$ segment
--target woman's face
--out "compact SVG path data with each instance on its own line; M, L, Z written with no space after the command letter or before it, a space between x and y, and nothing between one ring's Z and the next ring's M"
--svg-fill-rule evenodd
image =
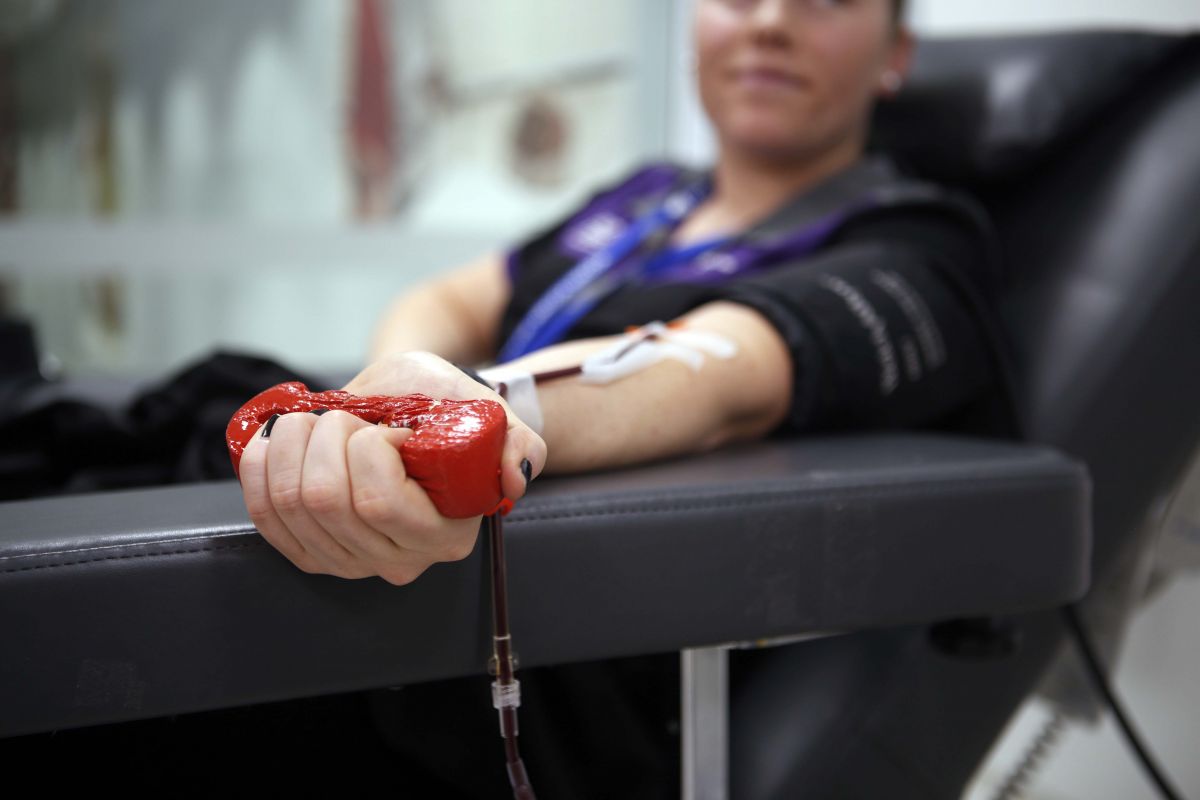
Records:
M903 76L911 47L909 35L894 26L892 0L696 0L694 35L700 98L723 144L773 159L801 159L828 151L864 134L871 103L883 90L883 75L890 70Z

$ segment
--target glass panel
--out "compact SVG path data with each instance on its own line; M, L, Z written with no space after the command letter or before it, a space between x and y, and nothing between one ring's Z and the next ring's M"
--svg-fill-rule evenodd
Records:
M70 369L159 370L219 345L260 351L304 365L347 366L364 357L369 326L388 298L414 281L521 238L565 211L603 183L666 148L669 4L563 2L559 0L355 0L335 4L324 0L74 0L12 0L0 14L0 292L9 313L32 317L45 350ZM322 336L284 335L299 314Z

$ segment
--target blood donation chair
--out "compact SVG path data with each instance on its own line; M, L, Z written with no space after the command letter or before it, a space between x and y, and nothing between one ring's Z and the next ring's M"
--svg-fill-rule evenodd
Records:
M1200 37L1107 31L924 41L909 86L879 111L876 142L910 169L973 190L994 212L1011 276L1002 313L1017 356L1027 443L916 431L812 436L742 445L699 456L577 476L540 478L506 521L511 621L521 667L680 650L683 788L689 798L957 798L1002 729L1065 643L1060 607L1095 595L1142 542L1134 534L1157 499L1173 490L1200 433ZM408 587L302 573L260 538L247 520L235 481L0 503L0 738L473 675L483 682L490 648L486 553L482 543L466 561L437 565Z
M1147 519L1177 487L1200 438L1200 36L1104 31L930 41L921 46L909 85L895 101L878 108L874 146L889 152L918 174L965 187L986 202L999 227L1009 279L1002 312L1017 355L1027 436L1087 465L1091 481L1091 587L1081 606L1084 621L1104 619L1098 602L1153 542ZM883 633L813 642L826 650L825 659L797 655L787 694L764 681L734 708L734 798L813 797L957 797L1005 723L1062 646L1066 631L1057 610L1046 610L934 628L926 641ZM1008 577L1018 583L1043 566L1046 553L1034 551L1025 567ZM784 731L799 743L791 750L764 751L757 742L782 740ZM1015 527L1028 525L1028 507L1009 509ZM870 764L866 772L847 775L846 764ZM793 715L799 707L829 712Z

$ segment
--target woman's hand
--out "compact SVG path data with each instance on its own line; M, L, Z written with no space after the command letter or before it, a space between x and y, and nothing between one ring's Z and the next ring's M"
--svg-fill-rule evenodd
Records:
M334 410L320 415L303 412L282 415L274 422L268 439L255 435L241 456L240 475L245 502L252 522L272 545L304 572L350 578L379 576L396 586L411 583L433 563L461 560L472 553L482 517L453 519L442 516L419 484L407 475L398 448L415 431L369 424L347 412ZM461 400L490 399L502 403L508 415L508 427L501 464L501 488L505 497L516 501L524 495L527 483L520 462L530 460L532 476L540 474L547 460L544 439L522 422L499 395L466 375L454 365L427 351L414 351L383 359L370 365L343 388L356 395L422 393L432 397Z

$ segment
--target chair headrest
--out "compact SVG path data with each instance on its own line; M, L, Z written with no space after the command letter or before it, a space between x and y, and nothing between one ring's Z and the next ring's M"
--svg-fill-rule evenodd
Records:
M1111 31L1076 31L1042 34L928 39L919 41L907 85L895 98L877 103L870 149L887 151L901 165L924 177L967 185L990 182L1028 171L1049 151L1083 129L1164 60L1187 36L1163 33Z

